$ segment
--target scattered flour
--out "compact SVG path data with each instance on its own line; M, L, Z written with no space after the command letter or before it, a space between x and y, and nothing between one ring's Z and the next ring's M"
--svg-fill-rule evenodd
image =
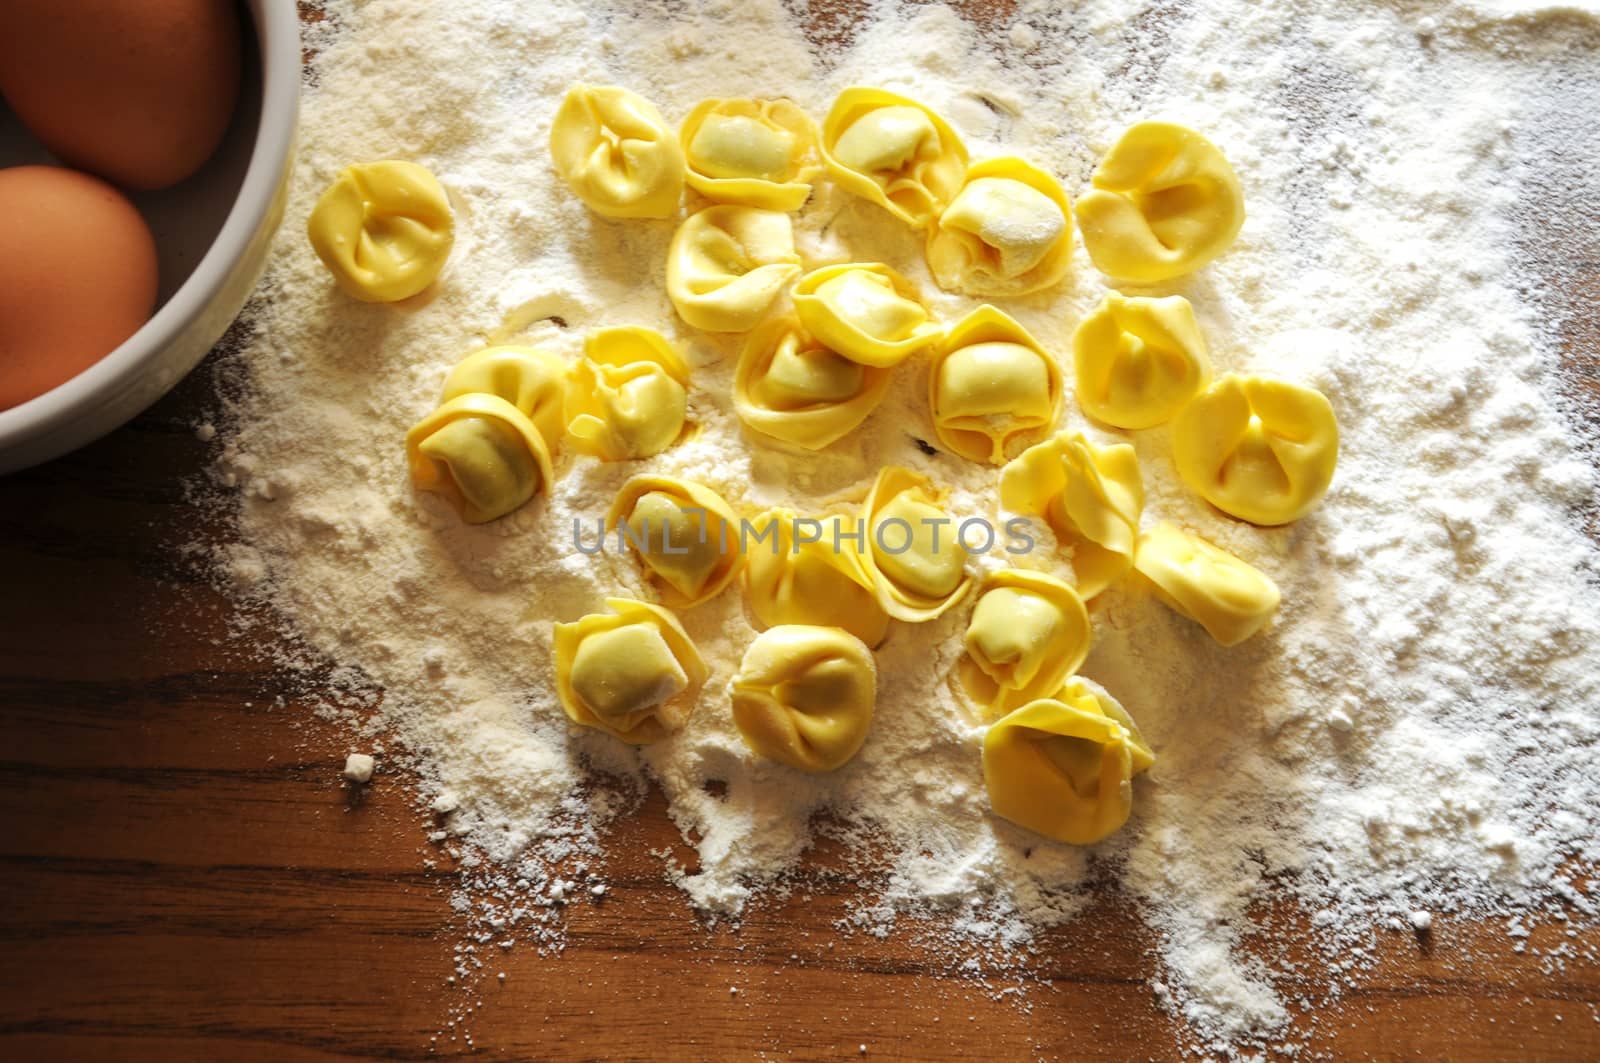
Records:
M371 755L360 753L349 753L346 758L345 764L342 770L342 775L346 780L357 783L369 783L373 777L375 770L375 760Z
M1178 484L1164 429L1132 434L1150 494L1145 520L1176 520L1262 567L1284 590L1274 629L1230 651L1140 594L1116 590L1097 600L1089 674L1121 697L1159 754L1126 829L1094 852L1144 904L1166 968L1159 995L1186 1018L1197 1045L1268 1044L1290 1014L1274 983L1290 961L1241 946L1251 904L1275 890L1310 911L1321 944L1348 957L1376 948L1374 932L1462 912L1591 915L1600 810L1600 600L1596 548L1582 530L1597 508L1585 409L1555 366L1580 317L1568 264L1598 259L1594 227L1549 217L1550 204L1593 210L1600 74L1592 59L1598 23L1581 12L1507 4L1222 3L1020 2L1009 19L975 23L942 6L874 6L854 23L831 5L717 2L644 11L608 0L375 2L330 8L315 34L294 196L216 429L238 535L217 553L240 598L270 607L295 634L293 658L352 694L382 690L366 729L394 734L421 774L445 845L464 846L480 890L457 902L514 926L544 925L579 890L599 898L602 835L648 779L700 856L695 875L663 865L697 908L731 917L803 860L822 811L874 870L856 923L884 933L904 914L943 913L954 938L1018 949L1083 906L1090 857L990 817L978 766L981 735L947 688L966 614L896 630L880 653L881 699L868 744L845 770L813 778L750 757L730 722L724 688L753 632L734 592L684 616L715 674L684 733L639 752L568 725L552 693L550 625L598 609L606 595L646 593L629 557L586 558L571 547L574 519L591 527L622 480L642 469L704 480L747 515L776 502L808 509L862 487L883 463L907 464L950 486L962 515L994 513L995 471L917 447L933 436L919 363L898 369L889 398L859 431L819 456L779 449L742 435L729 396L736 339L699 334L677 321L662 289L670 222L607 223L586 211L552 172L545 145L554 104L572 81L620 82L655 100L674 122L704 96L791 95L819 118L842 86L880 84L924 99L963 132L975 158L1014 151L1052 170L1075 191L1124 125L1167 116L1202 129L1226 151L1243 181L1250 217L1234 250L1197 275L1148 291L1191 298L1220 369L1270 369L1318 386L1334 402L1344 434L1340 470L1324 505L1291 528L1260 529L1223 519ZM490 526L469 527L406 483L401 436L433 403L447 367L481 344L521 337L571 356L587 328L644 323L680 339L693 360L696 439L645 463L609 465L563 456L552 497ZM438 172L458 207L457 249L437 292L399 307L358 305L339 295L300 232L315 196L349 160L409 157ZM822 182L796 225L807 264L880 258L913 277L946 321L974 304L932 286L916 239L877 209ZM1105 287L1079 246L1068 283L1004 305L1056 353ZM1069 400L1064 421L1100 439L1123 437L1088 425Z

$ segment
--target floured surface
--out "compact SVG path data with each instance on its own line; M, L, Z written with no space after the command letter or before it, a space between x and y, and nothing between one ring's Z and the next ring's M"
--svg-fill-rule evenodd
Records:
M1571 435L1585 421L1554 372L1563 285L1560 227L1528 208L1593 177L1595 72L1595 25L1584 14L1444 8L1427 15L1238 3L1141 9L1103 1L1068 15L1025 4L1012 22L974 25L942 7L878 10L860 26L767 3L714 5L673 25L608 6L464 1L334 7L317 35L294 199L262 293L219 445L219 472L241 502L238 538L218 551L241 596L277 609L304 648L288 665L332 660L352 687L383 691L369 728L393 733L445 811L446 828L488 859L479 875L514 910L538 908L577 857L603 868L603 827L629 800L598 778L651 779L700 855L693 877L664 866L696 907L735 918L751 897L802 863L818 813L854 841L873 874L855 925L893 934L897 914L941 912L957 948L1017 947L1080 908L1089 858L988 816L974 726L948 688L967 609L925 626L897 625L878 655L881 694L871 736L854 763L820 779L752 759L731 726L725 687L754 631L735 592L684 615L714 674L686 731L641 753L567 725L553 694L549 624L598 609L608 594L648 595L629 556L587 557L572 548L574 520L591 530L623 479L642 470L703 480L747 516L778 502L805 511L861 491L883 463L906 464L953 488L957 515L994 516L996 471L918 447L933 440L922 358L897 369L888 399L859 431L817 456L760 444L741 432L729 398L737 339L694 332L676 319L662 289L671 222L608 223L589 214L551 171L545 144L556 101L572 81L619 82L645 94L675 123L704 96L790 95L819 119L840 87L875 83L923 99L962 131L974 158L1020 153L1080 190L1097 157L1129 121L1160 116L1194 125L1222 146L1242 179L1250 217L1234 250L1196 276L1132 294L1185 294L1194 304L1218 370L1261 368L1314 384L1332 399L1344 433L1340 470L1322 507L1289 529L1259 530L1216 515L1178 483L1164 429L1123 435L1089 426L1069 398L1064 424L1137 446L1149 497L1144 520L1174 519L1253 562L1280 584L1285 602L1273 631L1229 651L1146 597L1116 589L1095 601L1095 648L1084 671L1122 699L1159 755L1125 831L1099 848L1157 929L1172 995L1201 1043L1268 1041L1286 1016L1273 955L1238 948L1248 906L1274 886L1314 912L1321 944L1360 961L1415 912L1540 911L1564 897L1562 918L1593 915L1593 900L1570 867L1595 862L1600 611L1594 549L1580 529L1594 502L1593 470ZM571 358L590 327L647 324L683 341L695 368L689 415L704 431L649 462L608 465L563 455L554 496L491 526L469 527L407 484L401 438L432 405L447 367L484 343L523 337ZM300 232L314 197L345 162L394 156L429 165L457 199L458 243L437 294L412 306L359 306L338 294ZM917 240L882 212L823 183L796 223L806 265L880 259L912 276L946 322L976 304L933 287ZM1079 246L1065 285L1002 305L1063 359L1072 328L1105 289ZM1022 564L1063 565L1043 548Z

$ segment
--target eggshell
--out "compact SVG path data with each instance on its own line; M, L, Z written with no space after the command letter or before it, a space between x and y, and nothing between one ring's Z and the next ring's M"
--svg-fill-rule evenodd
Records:
M240 82L241 30L234 4L228 0L3 0L0 4L0 93L26 127L60 160L130 188L148 190L173 185L196 171L217 148L234 112Z
M156 300L158 271L155 245L148 227L131 203L112 186L91 176L56 167L28 166L0 169L0 409L8 409L60 385L114 350L148 319Z

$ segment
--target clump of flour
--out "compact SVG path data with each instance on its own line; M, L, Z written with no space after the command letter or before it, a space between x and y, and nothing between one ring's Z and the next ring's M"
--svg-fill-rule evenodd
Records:
M1065 425L1136 445L1149 494L1145 521L1176 520L1261 567L1282 587L1284 607L1270 632L1229 651L1136 591L1111 590L1094 607L1096 646L1084 671L1122 698L1159 754L1127 829L1098 849L1157 929L1173 995L1199 1041L1258 1044L1286 1021L1274 956L1240 949L1250 903L1277 889L1314 913L1321 943L1348 956L1371 949L1374 930L1425 913L1535 912L1556 898L1589 915L1595 899L1566 868L1595 861L1600 782L1590 770L1600 729L1600 571L1576 516L1594 512L1595 486L1556 367L1561 285L1527 212L1552 165L1594 141L1594 112L1560 107L1541 77L1597 30L1586 16L1447 5L1424 19L1370 4L1085 4L1020 3L1010 21L973 25L945 7L876 5L855 25L770 2L712 4L676 19L598 0L528 6L505 0L418 5L391 0L333 12L317 35L292 202L235 371L243 381L221 433L226 481L237 486L238 536L218 553L239 594L285 618L306 661L334 662L354 687L383 691L371 728L393 733L420 772L452 843L474 848L484 910L544 925L569 892L603 886L568 870L640 785L657 785L700 860L695 875L664 866L697 908L730 916L805 860L814 813L826 813L881 871L857 921L888 929L902 913L943 913L955 933L1017 947L1080 909L1089 872L1084 851L1049 844L988 814L977 755L982 735L947 687L966 613L896 630L879 654L880 700L868 744L840 773L812 778L751 758L728 719L726 684L754 633L734 592L683 617L714 673L685 732L637 753L567 724L552 691L550 623L600 609L608 594L649 595L628 556L587 557L572 547L574 521L590 529L624 479L645 470L705 481L748 516L773 503L814 510L864 486L883 463L906 464L951 487L958 515L994 515L996 472L917 445L933 438L921 361L897 369L889 398L858 432L818 456L777 448L742 433L729 397L737 338L696 333L676 319L662 289L671 222L609 223L587 212L551 171L545 144L555 103L572 81L623 83L655 101L674 122L705 96L790 95L819 119L839 89L862 82L910 93L947 115L977 157L1020 153L1080 190L1099 155L1131 120L1164 116L1206 131L1241 174L1250 216L1235 248L1201 273L1139 294L1185 294L1195 305L1218 368L1273 371L1317 386L1334 401L1344 436L1338 476L1321 508L1288 529L1259 529L1220 517L1177 481L1165 430L1119 434L1088 424L1069 399ZM646 462L609 465L564 455L551 497L495 524L472 528L408 486L400 440L433 403L447 367L482 344L519 338L571 356L590 327L646 324L680 340L693 361L695 439ZM300 233L312 201L341 165L384 156L414 159L435 170L455 198L459 241L438 291L399 307L357 305L338 294ZM824 181L796 223L806 264L882 259L913 278L946 322L977 304L932 285L915 235ZM1107 287L1078 246L1069 282L1004 306L1057 355ZM1577 164L1563 193L1592 205L1596 166Z

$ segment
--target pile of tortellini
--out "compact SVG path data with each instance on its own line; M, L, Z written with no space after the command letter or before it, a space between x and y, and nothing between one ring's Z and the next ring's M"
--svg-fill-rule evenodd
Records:
M929 409L938 438L959 459L998 466L1001 509L1046 524L1070 559L1074 580L1013 566L976 577L969 542L947 530L960 524L946 489L911 468L884 467L855 511L808 515L777 507L746 520L705 483L642 473L624 483L604 522L629 547L660 602L608 598L607 610L553 628L559 699L572 721L639 744L680 729L710 673L677 615L739 584L759 629L730 685L731 717L753 753L810 773L840 769L865 742L879 682L873 653L894 623L927 623L972 600L955 686L988 727L982 749L986 785L996 814L1063 843L1092 844L1120 828L1131 810L1132 780L1154 757L1127 711L1106 691L1076 674L1091 648L1089 600L1129 576L1226 646L1260 632L1279 605L1277 586L1249 564L1167 521L1141 530L1145 491L1132 445L1101 445L1056 427L1067 386L1061 363L1011 316L986 303L954 323L937 322L911 281L885 264L864 260L805 269L790 222L822 174L924 234L928 270L941 287L988 299L1017 296L1055 286L1069 270L1074 217L1094 266L1118 280L1150 286L1192 272L1229 248L1245 217L1237 177L1214 144L1180 125L1142 121L1117 140L1074 206L1054 176L1017 157L971 161L958 133L921 103L879 88L847 88L819 127L790 100L705 100L673 131L652 104L624 88L575 85L561 104L550 133L554 167L587 206L608 219L677 218L687 186L705 202L677 224L666 267L667 291L682 320L698 330L745 333L731 397L739 419L760 437L819 451L852 432L882 400L895 367L918 353L927 359ZM1315 505L1331 482L1339 436L1330 403L1314 389L1265 376L1228 374L1215 381L1193 308L1183 297L1109 295L1075 330L1072 356L1076 400L1093 420L1130 432L1171 422L1176 464L1185 483L1224 513L1262 526L1293 522ZM496 520L547 489L560 445L607 462L649 458L685 438L689 364L668 339L646 328L598 329L575 364L532 348L497 347L475 353L450 371L436 409L411 429L406 442L414 485L445 497L468 522Z

